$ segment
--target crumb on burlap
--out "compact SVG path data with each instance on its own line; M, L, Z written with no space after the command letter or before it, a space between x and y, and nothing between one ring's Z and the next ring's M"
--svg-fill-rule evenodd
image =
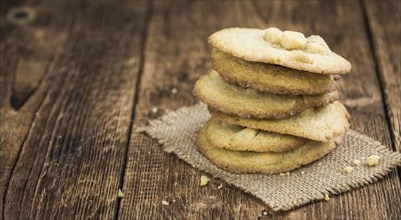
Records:
M354 169L350 166L346 166L344 169L344 173L348 174L352 172L353 170Z
M356 158L353 162L353 165L357 167L359 167L361 165L361 161L357 159Z
M370 156L366 159L367 166L368 165L370 167L377 166L379 164L380 156L376 155L372 155Z

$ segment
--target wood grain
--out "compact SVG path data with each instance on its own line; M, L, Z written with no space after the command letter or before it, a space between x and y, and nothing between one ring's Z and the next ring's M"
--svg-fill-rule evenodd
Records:
M145 47L145 59L143 76L141 80L140 98L136 107L134 126L138 127L145 124L149 117L154 118L170 109L174 109L184 105L190 105L197 102L192 95L193 84L198 77L210 69L209 57L210 49L206 40L209 34L223 26L228 26L238 22L245 18L242 14L243 7L253 10L252 5L237 2L234 4L230 2L193 2L175 1L174 4L160 1L155 2L147 33L147 41ZM237 218L241 215L245 218L256 218L261 211L262 203L250 197L241 191L229 186L225 186L220 190L216 189L223 181L213 180L208 187L199 187L199 180L202 173L192 168L172 155L165 154L157 143L141 133L134 133L129 149L127 166L123 189L126 193L126 197L122 201L119 213L121 219L163 219L167 218L186 219L194 219L201 218L206 219ZM220 14L222 9L234 10L222 19ZM164 200L172 202L170 206L164 206L160 203ZM159 110L156 114L151 111L155 106ZM177 91L176 95L171 91L175 88ZM243 209L248 210L244 214Z
M401 219L401 178L399 173L393 172L378 183L337 196L333 196L330 201L311 204L289 212L261 214L267 208L262 202L246 193L214 178L206 187L199 187L200 176L205 174L191 167L173 155L165 154L158 143L142 133L134 133L136 128L145 125L149 118L155 118L170 110L197 103L191 92L196 79L210 70L210 47L207 43L207 36L222 28L236 26L264 28L270 26L322 35L333 50L351 61L353 68L352 73L342 78L338 86L344 102L352 116L352 128L400 150L400 63L400 4L396 1L377 2L339 1L132 1L113 2L103 1L9 1L1 1L0 18L0 219L233 219L325 219L340 218L363 219ZM119 200L117 194L120 187L126 196ZM162 206L161 200L169 200L170 206Z
M353 64L353 72L340 81L339 88L343 96L343 100L352 114L352 127L387 144L391 143L387 128L379 83L374 67L374 61L369 44L362 11L359 2L319 2L315 1L301 2L275 2L177 2L165 4L161 2L155 2L147 36L143 76L141 80L140 96L135 111L134 126L144 125L149 117L160 115L168 109L173 109L196 102L191 94L192 85L196 78L210 69L209 48L206 41L208 35L221 28L233 26L259 27L278 26L284 29L293 29L302 31L308 34L318 33L326 39L333 50L348 58ZM193 169L173 156L162 152L156 142L141 134L133 133L129 150L124 186L127 196L122 202L119 213L122 219L163 218L195 219L232 218L237 219L257 217L265 207L260 201L235 188L225 186L222 191L215 188L222 182L214 179L209 187L199 187L199 178L203 173ZM401 201L398 195L401 191L397 173L393 172L390 176L378 183L333 198L329 201L309 205L291 212L274 214L267 217L295 219L333 218L337 217L390 219L401 216L398 205ZM170 201L175 200L170 206L160 205L163 199ZM159 109L157 115L150 110L155 107ZM178 90L177 95L170 92L174 87Z
M137 77L140 68L142 35L145 25L144 18L147 12L146 2L118 3L97 2L93 3L60 1L44 1L33 4L17 4L9 8L8 13L16 8L27 7L36 14L30 22L15 22L7 17L7 13L1 16L2 57L1 68L1 111L1 144L0 153L1 219L7 219L69 219L82 218L107 219L115 217L118 203L117 194L121 178L129 135Z
M384 4L374 1L365 1L367 15L369 23L369 29L373 42L373 47L376 53L376 57L378 66L378 71L386 105L387 106L386 110L390 122L394 148L395 149L401 152L401 70L401 64L400 60L401 54L401 3L398 1L388 1Z

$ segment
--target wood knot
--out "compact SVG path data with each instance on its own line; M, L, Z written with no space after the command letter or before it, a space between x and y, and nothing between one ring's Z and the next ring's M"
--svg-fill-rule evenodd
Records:
M35 19L36 15L36 14L35 10L29 7L25 6L26 7L19 7L11 9L6 16L8 21L14 24L21 25L27 24L28 23Z

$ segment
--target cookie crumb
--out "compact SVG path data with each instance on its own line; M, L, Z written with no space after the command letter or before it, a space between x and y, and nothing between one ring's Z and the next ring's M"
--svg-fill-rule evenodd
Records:
M329 195L326 193L324 193L324 199L325 201L329 201L330 199Z
M154 113L157 113L158 111L159 110L155 107L154 107L150 110Z
M318 166L321 166L323 164L320 162L319 161Z
M285 176L287 174L283 173L278 174L281 176Z
M301 171L301 175L304 175L305 173L305 171Z
M202 175L201 177L200 186L206 186L210 180L208 177Z
M118 191L118 198L124 198L125 196L125 195L120 188Z
M353 161L354 166L359 167L361 165L361 161L356 159L356 160Z
M351 173L353 170L354 169L350 166L346 166L344 169L344 172L347 174Z
M179 184L176 182L175 181L173 185L176 186Z
M218 187L218 189L221 189L223 186L221 183Z
M161 205L168 206L170 203L168 201L164 200L163 199L161 203L163 204Z
M177 89L176 88L172 88L171 91L172 94L176 94L177 93Z
M268 214L268 211L266 209L262 211L262 215L265 216L269 215Z
M370 167L377 166L379 164L380 156L376 155L372 155L370 156L366 159L367 166L368 165Z
M288 176L290 175L290 172L286 172L285 175Z

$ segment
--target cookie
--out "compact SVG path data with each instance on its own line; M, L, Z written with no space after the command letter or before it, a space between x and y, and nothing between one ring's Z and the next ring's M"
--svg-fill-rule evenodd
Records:
M239 151L270 152L281 152L293 150L305 144L309 140L293 136L258 130L257 129L247 128L229 123L213 118L211 118L205 126L205 133L206 137L211 144L216 147L223 148L228 150Z
M204 103L215 109L225 113L237 115L241 117L251 117L265 119L280 119L287 118L299 113L308 108L326 105L338 99L338 92L327 93L319 95L308 96L304 95L278 95L266 93L262 93L256 90L248 88L248 89L229 83L223 80L216 71L212 71L210 74L204 75L197 80L194 87L193 94Z
M212 66L220 75L225 80L239 85L246 88L249 87L259 91L277 94L303 94L310 95L321 94L333 91L336 89L336 84L332 75L315 74L303 71L295 70L279 66L257 62L251 62L239 59L226 53L213 49L211 54Z
M305 38L302 33L289 31L282 31L276 28L261 29L239 28L228 28L216 32L210 36L208 40L212 47L236 57L247 61L268 63L299 70L322 74L343 74L351 72L351 66L350 62L330 50L327 45L321 37L315 35Z
M333 150L336 146L335 142L333 140L326 142L309 141L300 147L294 150L280 153L266 152L263 153L259 152L250 152L232 151L216 147L211 144L206 137L205 130L205 126L199 133L196 143L197 149L216 166L227 171L237 173L253 173L276 174L290 171L312 162L321 158L325 155Z
M297 116L291 118L280 120L264 120L243 118L233 115L226 114L209 108L211 115L216 118L234 124L246 127L268 131L282 134L286 134L301 137L312 140L325 142L342 135L349 129L349 115L345 107L339 102L337 101L321 108L311 108L304 111Z

